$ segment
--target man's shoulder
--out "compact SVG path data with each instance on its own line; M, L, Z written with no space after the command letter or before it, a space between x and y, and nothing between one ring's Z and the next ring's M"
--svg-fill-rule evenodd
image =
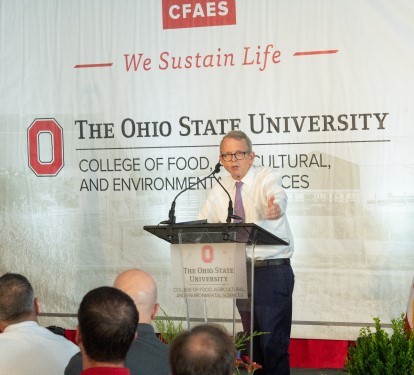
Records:
M75 352L79 351L79 347L73 342L64 336L58 333L53 332L49 329L41 326L39 326L39 334L49 341L54 342L58 345L75 350L74 354Z
M169 346L163 342L157 337L155 333L151 334L145 334L139 335L137 339L131 344L130 351L140 351L144 352L147 350L154 350L154 349L158 350L162 352L167 351L169 350Z
M131 369L131 373L138 373L144 375L154 374L161 375L169 375L169 369L168 356L169 346L164 343L153 333L153 337L139 338L133 342L127 354L126 361L126 366Z
M82 370L82 359L81 354L82 353L78 352L70 359L65 369L64 375L79 375Z
M264 166L253 166L255 167L251 169L255 180L259 179L263 180L268 178L279 179L281 175L276 169L270 167Z
M8 329L0 335L0 339L5 340L19 340L26 339L32 343L46 341L48 345L55 345L65 346L69 348L79 348L75 344L61 335L57 334L42 326L41 326L35 322L28 321L10 325L6 328Z
M266 166L253 166L252 170L253 170L255 174L262 174L275 173L279 173L276 170L276 169Z

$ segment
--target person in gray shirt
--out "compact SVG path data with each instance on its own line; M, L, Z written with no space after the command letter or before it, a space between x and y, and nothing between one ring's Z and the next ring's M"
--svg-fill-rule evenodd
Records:
M139 313L139 322L137 330L137 337L133 342L127 354L125 366L130 369L132 375L169 375L170 371L168 359L169 346L162 342L156 335L153 327L151 323L160 308L157 302L157 288L156 283L152 276L140 269L130 269L120 274L115 280L113 286L123 291L131 297L135 303ZM79 375L82 370L82 359L79 353L71 358L64 372L65 375Z

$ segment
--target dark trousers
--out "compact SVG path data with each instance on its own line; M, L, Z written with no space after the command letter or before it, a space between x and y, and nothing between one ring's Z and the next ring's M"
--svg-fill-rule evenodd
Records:
M294 285L294 275L291 267L288 263L287 265L280 265L260 267L255 267L254 278L254 322L253 331L268 332L268 333L254 338L253 345L253 360L263 366L263 370L255 373L266 375L290 375L289 356L288 350L289 348L292 318L292 296ZM243 300L237 300L236 304L240 314L244 331L250 333L250 300L245 299ZM251 270L251 263L247 262L248 289L250 290Z

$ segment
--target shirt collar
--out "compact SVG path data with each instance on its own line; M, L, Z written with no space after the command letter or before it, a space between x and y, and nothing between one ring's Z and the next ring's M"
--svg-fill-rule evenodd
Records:
M251 186L253 183L254 178L255 174L255 167L252 165L245 176L239 181L242 181L244 185L249 186ZM232 179L233 181L233 189L235 189L235 185L237 181L237 180Z
M27 320L29 321L18 322L20 323L14 323L7 326L4 330L4 331L8 331L17 330L20 328L30 327L39 326L39 324L35 321Z

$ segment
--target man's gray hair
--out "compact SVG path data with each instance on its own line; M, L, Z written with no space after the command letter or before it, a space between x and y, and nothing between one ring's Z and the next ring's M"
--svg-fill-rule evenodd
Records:
M243 131L237 130L232 130L225 134L220 143L220 151L221 153L222 144L224 140L229 138L232 139L238 140L242 140L244 139L246 141L248 149L246 151L249 153L253 152L252 151L252 143L250 139Z
M34 299L35 297L33 287L25 276L19 274L7 273L0 277L0 321L11 323L21 321L28 315L34 312Z

